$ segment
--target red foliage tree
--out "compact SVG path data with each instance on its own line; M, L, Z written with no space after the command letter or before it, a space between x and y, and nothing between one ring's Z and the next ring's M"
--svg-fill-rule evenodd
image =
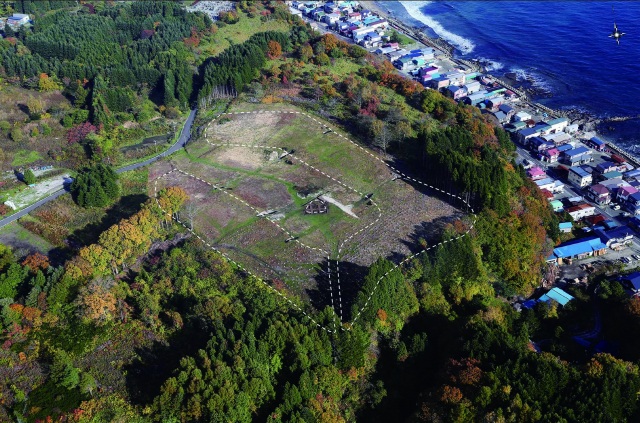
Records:
M49 266L49 261L48 257L40 253L36 252L27 256L22 263L23 266L28 266L32 272L37 272L37 270L46 270Z
M69 144L80 142L84 140L88 134L97 132L98 128L90 123L88 122L84 122L73 127L69 129L66 136Z

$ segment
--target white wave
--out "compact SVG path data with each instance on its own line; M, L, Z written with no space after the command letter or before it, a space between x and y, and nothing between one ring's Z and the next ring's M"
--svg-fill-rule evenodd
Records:
M520 68L515 67L510 69L510 72L516 73L516 80L521 81L526 81L530 82L532 87L542 91L549 92L549 93L553 92L553 88L546 78L534 72L530 71Z
M475 49L475 44L470 40L446 30L439 22L421 12L421 8L432 2L429 1L400 1L400 2L407 12L407 13L433 30L436 34L449 42L458 48L463 54L467 54L471 52Z
M501 69L504 68L504 64L495 60L488 59L484 57L478 57L477 60L485 67L486 71L490 72L491 71L496 71Z

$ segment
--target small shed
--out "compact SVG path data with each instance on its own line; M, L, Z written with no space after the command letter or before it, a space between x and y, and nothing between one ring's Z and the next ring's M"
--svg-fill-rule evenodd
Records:
M559 212L563 211L564 208L562 202L558 200L554 200L550 202L550 204L554 212Z
M572 222L562 222L560 223L559 224L559 228L560 232L566 233L570 233L571 232L573 227Z
M563 306L575 298L560 288L554 287L550 291L543 295L537 300L540 302L549 302L553 300L557 302Z

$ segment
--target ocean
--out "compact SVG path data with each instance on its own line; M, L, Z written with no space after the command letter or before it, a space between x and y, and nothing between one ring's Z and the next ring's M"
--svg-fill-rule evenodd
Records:
M516 74L520 80L528 79L531 85L543 93L535 100L555 109L578 109L599 118L614 117L636 117L622 122L606 122L598 127L599 136L633 152L640 152L640 2L626 1L442 1L377 1L377 5L405 23L423 28L427 35L444 38L457 49L456 57L480 59L488 63L489 72L499 76ZM622 37L619 47L608 35L612 32L614 19L620 31L628 34Z

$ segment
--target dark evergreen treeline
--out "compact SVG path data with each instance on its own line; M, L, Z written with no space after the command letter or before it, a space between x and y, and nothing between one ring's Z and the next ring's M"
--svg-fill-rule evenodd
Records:
M95 15L83 13L70 14L68 10L59 10L37 18L32 32L27 32L23 41L31 53L18 52L20 45L10 46L0 54L0 61L7 76L29 78L45 73L60 79L67 78L74 80L93 79L100 74L110 86L137 86L144 83L152 88L159 84L168 69L172 69L178 83L174 94L180 105L185 105L192 92L192 80L193 70L183 61L186 49L183 45L174 43L191 35L192 30L202 31L210 27L212 23L208 15L189 13L180 5L174 2L137 2L130 5L123 4L107 8ZM173 49L177 59L170 60L163 53ZM152 37L141 37L143 30L151 31Z
M17 0L14 4L14 9L19 13L40 15L52 10L63 8L76 6L76 2L72 0Z
M289 34L271 31L255 34L242 44L232 46L220 55L204 63L202 84L199 94L199 99L208 96L214 88L224 86L232 87L239 91L247 84L258 76L258 72L266 62L265 52L269 41L275 41L279 43L284 51L290 50L291 44Z

